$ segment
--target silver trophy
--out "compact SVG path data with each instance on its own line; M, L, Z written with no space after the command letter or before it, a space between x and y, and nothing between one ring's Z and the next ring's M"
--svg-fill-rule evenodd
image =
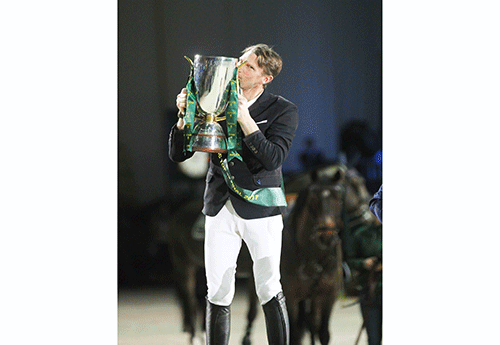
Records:
M196 97L197 108L195 117L199 120L194 127L193 132L192 150L206 152L223 153L227 152L227 148L226 137L222 128L217 122L225 120L225 117L219 117L226 109L229 95L224 95L227 86L233 76L238 59L234 58L215 56L217 57L208 57L195 54L194 63L190 61L193 65L194 81L197 92Z

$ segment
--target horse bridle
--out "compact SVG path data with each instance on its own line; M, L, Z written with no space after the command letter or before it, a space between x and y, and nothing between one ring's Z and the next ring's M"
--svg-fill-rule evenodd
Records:
M313 228L313 233L310 237L311 241L318 246L319 249L323 251L330 249L340 241L340 238L336 227L320 226ZM332 239L328 244L323 243L320 238L325 235L331 235Z

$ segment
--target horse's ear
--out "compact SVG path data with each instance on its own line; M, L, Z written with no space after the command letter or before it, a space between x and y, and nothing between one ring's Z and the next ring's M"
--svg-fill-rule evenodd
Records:
M335 183L336 183L344 179L346 175L346 171L348 171L342 166L338 166L332 178L332 182Z
M332 165L330 166L326 166L314 169L310 173L310 177L313 183L317 183L321 181L324 183L335 183L345 178L347 169L344 165Z
M317 182L319 178L319 174L317 169L315 169L311 172L310 177L313 183Z

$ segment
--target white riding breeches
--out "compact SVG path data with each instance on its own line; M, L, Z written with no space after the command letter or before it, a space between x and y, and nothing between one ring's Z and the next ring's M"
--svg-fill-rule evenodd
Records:
M207 297L212 304L223 306L229 306L233 299L235 291L235 281L236 263L242 244L242 239L246 243L253 261L253 270L257 295L261 304L265 304L282 290L280 279L280 264L283 222L281 215L255 219L244 219L237 215L229 199L215 217L205 216L205 242L204 246L205 264L208 290Z

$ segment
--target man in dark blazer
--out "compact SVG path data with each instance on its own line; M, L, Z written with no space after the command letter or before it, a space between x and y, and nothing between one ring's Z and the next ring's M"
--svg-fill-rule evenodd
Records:
M289 343L289 330L288 317L280 281L281 232L283 228L282 213L285 207L279 204L261 205L249 202L228 187L223 175L220 157L212 152L210 156L210 165L207 173L203 212L206 216L205 233L205 264L207 279L207 317L206 322L207 344L228 344L230 324L230 305L234 296L236 262L243 240L247 244L254 263L253 267L257 294L264 310L269 344L282 345ZM265 188L282 187L282 165L289 152L298 124L298 111L294 104L280 96L274 95L267 91L266 86L281 72L282 62L281 57L264 43L245 48L239 60L240 65L238 76L242 93L239 95L237 121L243 132L241 156L242 160L233 159L228 163L230 177L237 186L250 191ZM183 151L183 134L184 122L181 116L171 131L169 141L169 157L177 163L192 157L193 153ZM186 106L186 88L177 97L177 106L182 113ZM227 134L225 123L221 122L222 127Z

